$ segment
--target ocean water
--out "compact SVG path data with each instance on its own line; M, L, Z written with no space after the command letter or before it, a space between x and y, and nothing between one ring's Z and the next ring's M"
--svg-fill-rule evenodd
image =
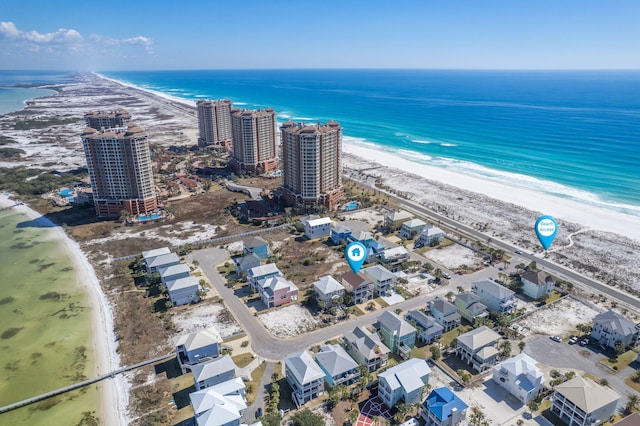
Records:
M312 122L332 119L340 122L344 129L344 142L387 151L410 160L502 182L626 213L640 216L640 71L467 71L399 70L221 70L205 71L102 72L105 76L187 100L228 98L241 108L275 108L280 121L290 120Z
M24 108L24 100L50 95L56 92L46 89L34 88L31 86L51 84L70 81L73 79L73 74L67 72L45 71L30 71L0 70L0 115L19 110Z

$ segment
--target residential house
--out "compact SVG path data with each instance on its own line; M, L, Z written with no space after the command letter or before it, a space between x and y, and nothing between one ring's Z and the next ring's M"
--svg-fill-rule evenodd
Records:
M247 408L244 382L239 377L192 393L189 395L192 407L195 414L195 422L197 426L240 426L243 413Z
M513 291L499 284L488 278L472 283L472 291L479 296L482 302L489 310L506 315L511 314L517 307L517 300Z
M572 379L560 384L556 385L552 397L552 404L551 411L562 421L571 426L584 426L603 423L611 418L616 412L616 408L620 395L608 387L602 386L587 378L577 376Z
M315 360L325 374L325 379L330 386L345 385L349 385L355 383L360 377L359 365L354 361L340 345L324 345L316 355Z
M218 357L220 354L220 346L222 343L222 338L214 326L197 332L176 336L173 340L176 349L177 359L183 373L193 365L202 362Z
M529 269L521 275L520 279L522 286L522 293L530 297L535 300L540 299L543 295L551 293L554 287L554 282L552 277L544 272L539 272Z
M457 337L457 343L456 354L469 365L473 367L476 371L481 372L491 367L496 363L499 352L495 347L500 339L500 335L492 330L485 326L482 326Z
M324 382L325 374L315 362L307 350L296 354L290 355L285 358L285 373L286 379L292 389L292 399L298 407L322 395L324 391Z
M364 247L366 247L374 241L371 232L362 230L360 231L352 232L350 236L347 238L348 242L356 242L354 241L360 242L366 246Z
M258 236L252 236L243 240L243 250L244 254L255 254L262 259L268 258L270 254L268 242L262 238Z
M493 381L513 395L524 404L526 404L538 395L542 388L545 380L542 372L536 365L536 361L523 352L513 357L505 360L493 367Z
M258 290L262 300L267 308L277 307L298 299L299 288L291 281L281 276L273 276L260 281L258 285Z
M385 250L381 253L379 258L381 263L387 265L387 268L394 272L400 269L402 263L406 262L409 258L409 254L405 248L401 246L390 248Z
M372 281L374 286L374 296L387 296L395 286L396 279L396 275L381 265L375 265L362 270L362 273Z
M279 276L283 276L281 272L277 267L275 263L269 263L264 265L259 266L249 269L247 275L247 279L251 289L258 291L258 283L263 280L270 277Z
M423 402L421 416L426 426L453 426L457 425L466 418L466 411L469 406L456 395L456 394L446 387L441 387L432 390L431 392Z
M353 301L354 304L358 304L366 302L373 299L373 282L360 272L356 274L352 272L347 272L342 275L341 282L347 292L352 293Z
M200 290L199 278L189 276L188 277L167 281L165 285L168 291L168 295L173 307L199 302L201 297L197 294Z
M427 224L420 219L412 219L402 223L401 230L397 237L404 239L413 239L420 234Z
M261 258L255 254L252 253L247 255L241 256L235 256L232 258L237 276L246 275L249 270L253 268L261 265Z
M331 229L331 239L334 244L339 244L343 241L346 242L351 235L352 231L348 226L340 225Z
M316 293L318 302L324 302L328 308L332 306L335 300L342 299L344 298L344 286L341 284L331 276L327 275L322 277L313 283L315 293Z
M236 366L228 354L215 359L210 360L205 362L193 365L191 369L193 374L194 382L196 390L200 390L206 388L219 384L232 379L236 377Z
M437 322L432 316L427 315L421 311L417 310L413 310L408 312L406 317L407 321L415 321L416 327L418 331L417 338L420 341L430 344L437 339L443 334L444 327Z
M414 245L414 248L427 247L438 245L444 238L444 233L441 229L430 224L427 224L422 230L418 236Z
M445 332L446 332L460 325L461 317L455 305L439 297L429 301L429 308L431 315L439 324L443 326Z
M403 210L398 211L394 211L386 215L384 219L384 225L388 232L393 232L399 230L404 222L414 217L413 215Z
M310 240L315 239L327 237L331 236L331 230L333 222L330 217L321 217L323 218L312 219L308 219L304 221L305 236Z
M428 381L431 370L425 360L417 358L411 358L379 374L378 395L386 406L390 408L394 407L397 403L402 402L409 405L419 403L422 399L422 392Z
M163 267L158 270L162 283L166 286L169 281L177 280L177 279L190 277L190 269L187 265L180 263L180 264Z
M619 313L610 310L597 315L594 319L591 335L593 339L603 346L615 349L616 342L621 342L625 348L630 347L634 347L638 344L638 340L640 336L640 324L634 324Z
M146 267L148 273L152 273L157 272L161 268L165 268L169 266L176 265L180 264L180 260L177 254L173 253L167 253L148 258L145 262Z
M391 351L398 354L404 358L408 358L411 350L415 345L417 330L410 324L395 313L391 311L384 311L378 319L379 330L382 340Z
M640 425L640 414L639 412L635 412L613 424L612 426L636 426Z
M456 295L454 301L455 306L462 317L470 323L474 324L475 320L479 318L487 318L489 315L487 308L481 301L480 297L471 292L464 292Z
M147 268L148 271L149 269L149 264L152 263L152 260L157 257L163 255L170 254L171 252L169 248L167 247L161 247L163 248L151 249L153 250L143 251L142 254L142 258L144 263Z
M369 372L373 372L386 365L388 360L389 348L383 344L378 335L370 332L366 329L362 327L356 327L353 331L345 333L343 338L345 346L347 352L359 365L363 365L367 367Z

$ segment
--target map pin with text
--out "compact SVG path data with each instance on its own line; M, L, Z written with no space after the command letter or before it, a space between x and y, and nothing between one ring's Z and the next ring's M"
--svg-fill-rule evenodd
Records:
M558 227L557 223L553 217L549 216L542 216L537 219L535 226L535 231L540 242L545 250L549 248L553 241L557 233Z
M345 256L349 265L356 275L364 263L366 258L367 248L360 242L355 241L351 243L346 247Z

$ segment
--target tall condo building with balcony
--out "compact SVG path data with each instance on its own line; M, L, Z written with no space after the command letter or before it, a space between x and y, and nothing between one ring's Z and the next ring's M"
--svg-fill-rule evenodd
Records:
M198 145L202 146L222 146L230 149L232 141L231 116L232 104L230 100L201 100L197 102L197 112L199 131Z
M277 168L278 164L276 144L276 115L274 109L269 108L262 110L247 110L235 109L231 111L231 123L233 139L232 156L232 164L236 170L259 173L264 173Z
M124 209L131 215L146 214L157 208L157 199L154 186L149 146L146 135L141 128L130 122L128 127L116 127L97 130L93 128L86 128L81 135L86 160L92 187L93 197L96 214L101 217L118 217Z
M325 124L307 125L290 121L283 124L281 128L282 158L283 182L282 187L284 198L288 203L306 206L323 206L330 210L334 210L339 202L343 200L344 196L341 176L342 170L342 128L338 122L330 121Z
M127 122L131 120L131 114L126 110L122 108L115 109L117 110L102 112L104 111L87 112L85 115L85 122L87 127L99 130L102 129L107 129L119 127L125 127Z

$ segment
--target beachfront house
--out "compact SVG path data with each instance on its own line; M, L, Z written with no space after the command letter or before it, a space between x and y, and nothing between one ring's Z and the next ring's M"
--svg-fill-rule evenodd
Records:
M378 376L378 396L388 408L392 408L398 403L402 402L408 405L415 404L421 402L423 388L427 385L431 371L425 360L417 358L412 358L382 372Z
M323 217L319 218L307 219L303 221L305 232L306 237L311 240L321 238L329 237L331 234L331 230L333 222L330 217Z
M340 225L331 229L331 239L333 243L337 245L344 241L345 243L350 236L352 232L348 226Z
M358 364L366 366L369 372L373 372L385 366L388 361L388 356L390 349L384 345L377 334L373 333L362 327L356 327L353 331L345 333L343 337L344 344L347 352Z
M456 355L469 365L473 367L476 371L481 372L491 367L496 363L499 353L495 346L500 339L500 335L492 330L485 326L482 326L457 337Z
M147 269L147 273L153 273L157 272L161 268L165 268L169 266L176 265L180 264L180 260L177 254L173 253L166 253L162 254L148 258L145 263Z
M173 307L199 302L200 298L199 294L200 288L199 279L195 277L190 276L168 281L165 283L168 293L168 295Z
M552 277L544 272L540 272L528 269L519 277L522 285L522 293L535 300L539 299L545 295L550 295L554 287L554 282Z
M398 271L401 267L402 263L406 262L409 258L409 254L407 250L401 246L390 248L382 251L379 257L380 262L386 266L388 270L389 269L394 272Z
M322 277L313 283L313 287L317 297L318 302L324 302L327 307L331 307L335 301L344 301L344 286L341 284L331 276L327 275Z
M443 327L445 332L446 332L460 325L461 316L458 312L456 306L444 299L438 297L433 300L429 301L428 307L432 317Z
M262 238L258 236L252 236L242 240L243 246L243 251L245 255L251 254L255 254L262 259L268 258L270 254L269 249L269 245L267 241Z
M620 342L624 348L631 347L635 347L638 343L640 335L640 324L635 324L628 320L622 315L616 312L609 310L596 316L593 321L593 325L591 335L592 339L605 347L615 349L617 342Z
M616 412L616 406L621 396L608 387L602 386L587 378L577 376L569 380L555 386L553 394L551 398L552 402L551 411L564 423L571 426L589 426L603 423L610 419Z
M202 362L210 360L219 356L222 342L222 338L214 326L197 332L182 335L175 337L173 341L176 351L177 359L183 374L194 365Z
M464 292L456 295L454 301L455 306L462 317L470 323L474 324L476 319L481 318L487 318L489 315L487 308L481 301L480 297L471 292Z
M400 232L398 235L399 238L404 239L413 239L420 234L427 224L420 219L412 219L407 221L402 224Z
M267 308L279 307L280 306L298 299L299 288L291 281L281 276L272 276L259 281L257 288L260 295L261 299Z
M316 362L325 374L325 379L329 386L346 385L350 385L356 382L360 377L359 366L340 345L325 345L320 349L315 358Z
M275 263L270 263L263 265L254 267L249 270L247 274L247 280L251 289L258 292L258 286L259 282L264 280L267 278L277 276L283 276L281 272L278 268Z
M190 276L190 269L187 265L180 263L180 264L163 267L158 270L162 282L166 287L167 282L175 280L182 278L186 278Z
M390 311L385 311L378 318L379 333L385 345L393 352L405 359L410 356L411 349L415 346L415 342L417 331L414 327L394 312Z
M261 265L261 258L255 254L253 253L247 255L241 256L236 256L232 258L236 274L239 277L247 274L248 271L253 268Z
M413 215L403 210L398 211L393 211L386 215L384 219L384 226L387 232L393 232L399 230L404 222L414 217Z
M285 359L285 377L292 390L292 399L298 408L308 402L321 396L324 392L324 382L325 374L313 359L308 351L302 351L302 352L287 356Z
M466 417L466 412L468 405L463 401L453 392L448 387L441 387L432 390L424 401L422 405L421 417L427 426L455 426L462 422Z
M517 300L513 291L497 283L489 278L487 278L480 281L473 282L471 289L481 300L484 305L491 311L507 315L511 314L517 307Z
M373 282L374 294L376 296L389 296L395 285L396 279L396 275L381 265L376 265L363 269L361 272Z
M412 310L407 313L406 320L410 322L414 322L418 333L416 338L420 341L430 344L437 339L443 334L444 327L437 322L432 316L427 315L421 311L417 310Z
M241 378L236 378L189 394L190 401L195 415L195 424L198 426L239 426L244 423L241 422L242 416L247 407L246 400L245 385Z
M148 271L150 270L150 263L152 263L153 259L159 256L169 254L171 253L169 247L162 247L160 248L154 249L142 252L142 259Z
M352 293L352 299L354 304L364 303L373 299L373 282L360 272L356 274L350 271L343 274L341 278L341 282L347 292Z
M236 367L229 354L201 363L193 365L191 369L193 373L194 383L196 389L199 390L219 384L232 379L236 377Z
M439 244L444 238L444 233L441 229L430 224L427 224L422 230L418 236L414 245L414 248L427 247L435 246Z
M542 372L536 365L536 361L523 352L513 357L505 360L493 367L493 381L508 392L514 396L524 404L526 404L538 395L542 388L544 383L544 376Z

